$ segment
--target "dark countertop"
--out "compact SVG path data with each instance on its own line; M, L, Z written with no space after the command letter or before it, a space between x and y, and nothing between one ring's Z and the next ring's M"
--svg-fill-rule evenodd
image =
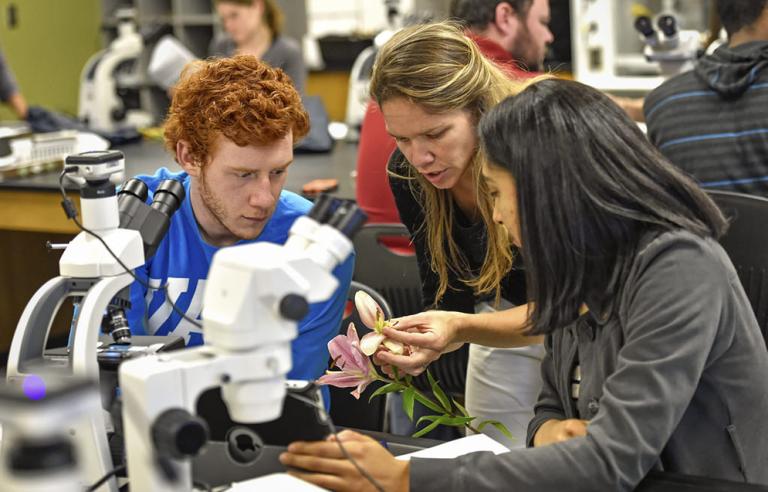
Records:
M355 180L352 174L355 168L357 156L357 144L340 141L335 143L331 153L296 153L293 164L289 168L285 189L299 193L303 184L317 178L336 178L339 183L338 190L333 194L342 198L355 198ZM139 143L114 147L114 149L123 151L126 157L125 166L126 179L139 174L152 174L160 167L166 167L174 171L180 170L179 166L159 141L145 140ZM0 190L5 189L36 191L56 191L58 187L58 173L46 173L24 178L8 180L0 183Z

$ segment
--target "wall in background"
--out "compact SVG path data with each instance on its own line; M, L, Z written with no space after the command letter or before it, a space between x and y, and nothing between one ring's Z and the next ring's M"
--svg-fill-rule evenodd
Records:
M30 104L76 115L80 73L88 58L103 47L100 35L101 2L97 0L0 0L0 46L13 70L22 92ZM12 119L12 113L3 107L0 119Z

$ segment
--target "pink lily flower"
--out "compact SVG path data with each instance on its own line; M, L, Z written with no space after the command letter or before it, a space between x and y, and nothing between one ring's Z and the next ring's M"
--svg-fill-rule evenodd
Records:
M354 325L350 323L348 328L347 335L337 335L328 344L328 349L334 364L342 371L326 371L326 374L319 378L317 382L337 387L357 387L351 393L357 400L370 383L378 379L376 371L369 358L363 354L360 348L360 341Z
M363 354L369 356L375 353L381 345L390 352L401 355L405 352L405 346L401 343L387 338L382 332L383 328L393 326L392 322L384 318L384 314L382 309L370 295L363 291L357 291L355 294L355 305L362 322L373 331L363 336L360 345Z

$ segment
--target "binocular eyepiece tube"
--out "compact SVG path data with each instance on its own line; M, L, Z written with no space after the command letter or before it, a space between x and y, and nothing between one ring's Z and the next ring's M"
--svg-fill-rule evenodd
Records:
M346 236L350 238L364 225L367 220L367 216L359 207L355 202L332 197L326 194L321 194L317 198L313 207L309 213L309 217L321 224L327 224L337 229Z

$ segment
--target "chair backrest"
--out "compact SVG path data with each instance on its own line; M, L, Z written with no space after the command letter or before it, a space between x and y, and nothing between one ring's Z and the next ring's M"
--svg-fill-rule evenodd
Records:
M350 394L353 388L342 388L330 387L331 408L330 413L333 422L338 426L377 431L384 431L385 407L385 396L379 397L368 403L369 396L382 384L373 383L362 393L359 400L355 398ZM360 337L371 331L361 321L354 304L354 299L356 292L363 291L369 294L380 306L386 318L392 317L392 312L390 306L380 293L368 286L356 281L352 281L347 296L347 308L340 327L340 334L346 334L349 323L353 322Z
M394 246L398 242L406 246L410 240L410 235L404 224L366 224L353 239L357 257L354 275L354 279L377 290L389 303L392 313L396 317L417 313L423 310L421 283L416 257L406 248Z
M751 303L764 337L768 340L768 199L734 192L707 190L708 194L716 202L730 222L729 230L719 241L728 254L738 273L745 291Z

